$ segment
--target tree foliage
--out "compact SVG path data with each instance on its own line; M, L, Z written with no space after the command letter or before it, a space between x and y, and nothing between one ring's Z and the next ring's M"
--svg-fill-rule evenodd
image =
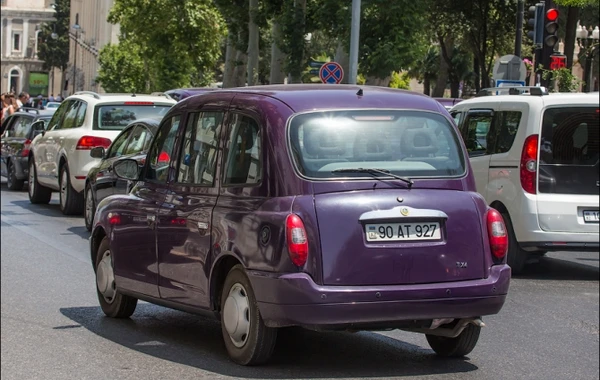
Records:
M126 41L124 41L117 45L113 44L106 45L99 54L100 69L96 81L100 83L107 92L145 93L149 91L148 71L145 63L140 53L139 47Z
M225 31L224 20L211 0L116 0L109 14L108 21L120 25L121 32L119 49L128 49L134 46L138 48L134 51L144 61L146 68L146 78L150 92L178 87L199 86L208 84L213 80L214 66L220 55L220 43ZM122 55L129 54L122 51Z
M38 56L40 60L44 61L43 68L50 71L53 68L58 68L63 71L67 68L69 60L69 48L70 0L55 0L55 20L43 25L39 36L42 42L38 47ZM52 37L53 33L56 38Z

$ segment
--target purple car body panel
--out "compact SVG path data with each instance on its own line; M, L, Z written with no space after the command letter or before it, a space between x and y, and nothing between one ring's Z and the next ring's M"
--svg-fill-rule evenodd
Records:
M216 311L219 285L223 280L223 266L242 263L252 284L262 317L268 326L304 325L324 328L350 324L383 327L399 326L403 321L482 316L498 313L504 303L509 287L510 269L503 260L493 261L486 222L487 204L477 192L462 139L456 140L465 171L457 176L414 177L412 188L400 180L382 180L373 176L312 178L301 171L291 153L290 126L296 114L340 110L418 110L442 117L458 137L458 131L446 109L433 98L409 92L382 88L350 85L286 85L215 90L200 97L191 97L176 104L162 120L178 115L182 117L168 183L158 184L141 179L129 194L108 197L99 204L90 243L92 258L103 236L108 236L111 246L117 286L124 293L171 307L194 311ZM217 156L213 186L194 187L173 181L177 168L175 161L180 155L180 139L191 112L223 111L223 128L217 128L215 151ZM261 178L258 183L234 186L223 184L225 157L229 148L226 142L234 115L245 115L260 124ZM397 211L397 218L414 221L428 214L443 228L440 239L374 243L366 240L365 226L374 215L386 215ZM308 259L303 267L296 267L289 258L284 221L291 212L303 219L309 246ZM121 215L120 223L109 224L110 215Z

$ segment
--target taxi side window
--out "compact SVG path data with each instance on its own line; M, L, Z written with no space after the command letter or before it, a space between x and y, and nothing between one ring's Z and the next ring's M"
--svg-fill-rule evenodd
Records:
M230 135L227 142L225 171L223 181L223 185L254 185L260 183L262 163L261 158L261 135L258 123L253 119L247 116L239 114L232 114L230 121Z
M167 183L169 170L171 159L174 153L175 142L180 122L180 115L176 115L166 120L164 120L159 129L157 137L154 142L148 155L149 164L146 173L146 179L160 182Z
M495 125L496 135L494 139L495 141L493 153L497 154L508 152L512 146L521 120L522 112L518 111L503 111L497 113Z

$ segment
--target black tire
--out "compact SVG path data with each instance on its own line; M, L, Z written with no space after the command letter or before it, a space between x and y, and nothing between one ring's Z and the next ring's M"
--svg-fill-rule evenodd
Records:
M65 163L60 170L60 179L59 183L60 189L59 193L60 195L60 209L64 215L78 215L82 214L84 206L83 194L77 193L71 185L68 164Z
M89 232L92 230L93 220L95 216L95 208L96 206L94 200L92 189L90 184L88 183L85 188L84 195L84 219L86 228Z
M445 357L462 357L469 354L475 347L478 341L480 335L481 327L470 324L468 324L466 328L457 337L453 338L430 335L426 334L426 338L431 348L439 355Z
M24 180L20 180L16 177L16 173L14 164L10 160L7 165L7 186L9 190L16 191L22 190L24 186Z
M100 276L103 276L108 273L107 270L112 271L112 258L108 238L104 237L100 244L96 254L96 261L94 266L94 270L96 275L96 287L98 299L102 310L106 316L114 318L129 318L134 312L137 305L137 299L120 293L114 282L114 275L112 278L113 281L103 281ZM112 297L105 297L101 290L101 286L104 290L105 286L110 286L114 291ZM103 261L106 253L110 256L110 260ZM105 280L111 277L101 277ZM110 265L109 269L106 265Z
M252 289L251 284L241 265L236 265L230 271L225 280L221 297L221 325L222 333L226 348L230 357L235 363L246 366L257 365L265 363L269 360L273 352L275 346L277 335L277 329L265 326L259 311L255 296ZM240 348L234 344L234 339L227 330L225 321L226 313L225 309L226 301L232 289L238 289L239 284L244 288L248 309L244 314L249 321L249 329L243 344Z
M28 192L30 203L35 204L47 204L50 202L52 195L52 190L39 184L37 180L37 175L34 158L32 157L29 161L29 171L28 188Z
M509 240L509 245L507 255L507 263L511 268L512 274L519 274L522 272L529 257L529 253L521 248L518 242L517 242L511 219L508 214L502 214L507 229Z

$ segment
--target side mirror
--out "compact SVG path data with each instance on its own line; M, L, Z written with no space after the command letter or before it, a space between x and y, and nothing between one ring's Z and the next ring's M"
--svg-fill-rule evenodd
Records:
M100 147L95 147L90 150L90 156L93 158L97 158L101 159L104 158L105 152L105 151L104 147Z
M137 181L139 178L140 169L139 165L137 161L133 159L123 159L118 161L113 165L114 172L118 178L126 180Z

